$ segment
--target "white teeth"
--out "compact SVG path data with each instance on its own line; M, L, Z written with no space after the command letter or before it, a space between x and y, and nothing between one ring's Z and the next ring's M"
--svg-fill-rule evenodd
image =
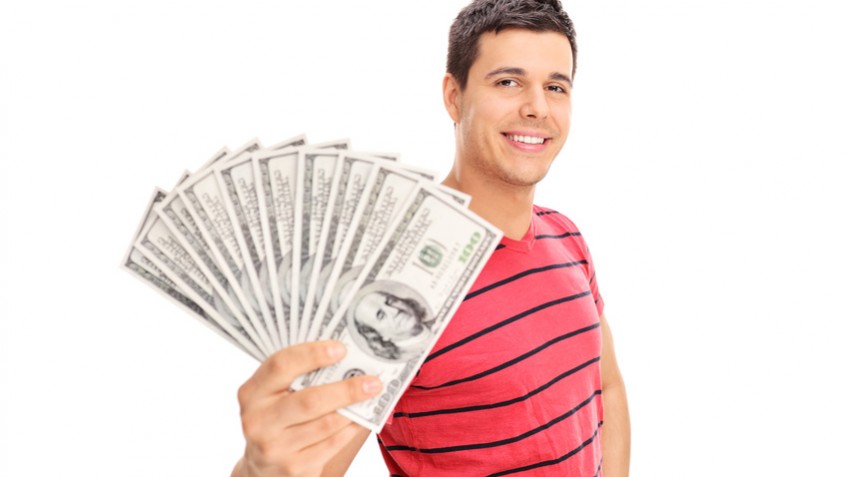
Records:
M527 136L513 135L508 135L507 137L512 140L518 142L529 144L540 144L544 143L545 139L540 137Z

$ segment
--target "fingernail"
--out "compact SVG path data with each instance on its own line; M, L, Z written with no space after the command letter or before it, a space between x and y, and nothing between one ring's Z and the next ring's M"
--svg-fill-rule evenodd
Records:
M381 387L381 383L379 379L375 378L371 378L363 381L362 387L364 392L369 395L374 394L379 391Z
M339 358L344 354L345 350L344 346L339 343L332 343L327 346L327 353L330 358L335 359Z

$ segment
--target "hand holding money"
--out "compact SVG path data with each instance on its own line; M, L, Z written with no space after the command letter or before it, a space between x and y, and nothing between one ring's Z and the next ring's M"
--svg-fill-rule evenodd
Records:
M380 430L500 240L501 232L466 209L470 197L434 183L431 173L397 163L397 154L352 152L346 140L309 145L302 135L266 148L255 139L233 152L223 148L195 173L185 174L171 192L156 189L122 266L168 296L214 331L263 364L240 393L250 464L275 466L306 449L293 447L293 442L322 442L338 434L347 422L333 411L371 430ZM336 340L348 350L343 360L330 362L315 357L317 340ZM370 396L349 389L367 375L380 377L382 392ZM316 426L326 432L307 438L304 433ZM266 430L263 420L268 418L274 424ZM292 418L294 409L307 417Z
M244 455L233 471L233 477L242 477L319 475L326 463L354 438L367 436L368 431L334 411L380 394L381 381L374 376L362 376L338 382L308 388L295 392L288 389L295 378L307 372L336 363L345 356L345 348L337 341L323 341L297 344L277 352L262 363L252 377L241 386L238 393L244 434L247 442Z

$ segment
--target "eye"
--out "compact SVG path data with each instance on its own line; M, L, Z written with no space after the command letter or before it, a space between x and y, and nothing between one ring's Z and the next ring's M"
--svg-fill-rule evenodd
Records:
M557 93L563 94L567 94L568 92L565 88L559 85L550 85L546 88L550 91Z
M496 83L500 86L510 87L514 87L518 86L518 82L512 79L502 79Z
M382 321L385 317L385 313L381 308L379 311L378 309L376 316L378 320L378 321Z

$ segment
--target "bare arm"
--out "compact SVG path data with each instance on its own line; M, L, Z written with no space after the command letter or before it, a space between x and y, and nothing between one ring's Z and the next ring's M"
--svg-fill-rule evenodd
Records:
M630 429L629 414L624 383L616 361L611 331L604 315L601 315L601 328L603 344L601 359L602 395L604 406L604 422L601 434L603 462L603 476L608 477L625 477L629 476L630 450Z
M377 395L381 389L380 380L372 376L355 377L340 382L311 387L297 392L290 391L289 387L297 377L307 372L339 361L344 356L344 347L338 342L325 341L299 344L279 351L262 363L252 377L241 386L238 393L243 431L246 439L245 453L232 472L232 477L258 477L321 476L327 462L334 462L327 470L333 472L326 475L342 475L368 435L367 430L338 414L336 410Z

